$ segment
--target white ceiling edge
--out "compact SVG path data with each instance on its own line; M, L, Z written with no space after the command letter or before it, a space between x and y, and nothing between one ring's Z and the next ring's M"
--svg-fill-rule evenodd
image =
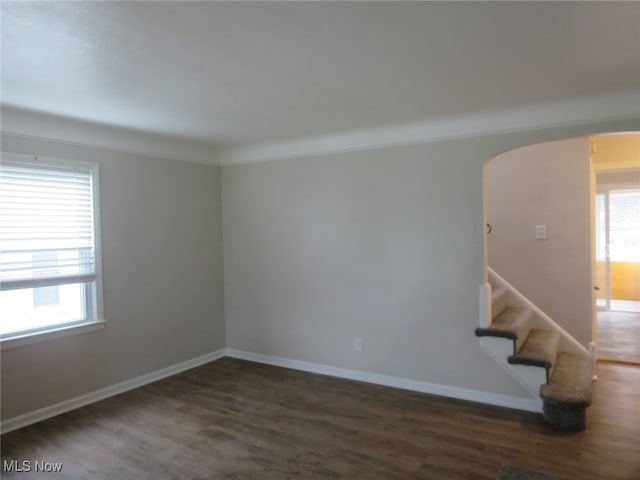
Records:
M10 106L2 105L0 130L5 134L71 144L157 158L176 160L212 165L219 165L219 153L216 145L197 142L186 139L133 130L125 128L78 120L45 113L32 111Z
M223 166L244 164L395 146L425 143L444 140L543 128L549 128L607 121L640 119L640 89L581 99L436 119L432 121L411 123L323 136L301 138L284 141L249 144L219 148L214 144L89 122L2 105L0 130L5 134L47 140L160 158Z
M448 117L426 122L413 123L330 135L295 139L278 142L268 142L222 148L219 152L220 165L227 166L276 160L395 146L417 144L459 138L487 135L542 128L549 128L597 122L633 119L640 118L640 89L586 98L507 109L467 115Z

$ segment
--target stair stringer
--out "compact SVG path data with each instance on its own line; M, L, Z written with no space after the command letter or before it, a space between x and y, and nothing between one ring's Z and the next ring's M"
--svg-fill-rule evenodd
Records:
M541 385L546 383L546 372L544 368L526 365L512 364L508 363L508 357L513 354L513 340L494 337L479 337L479 344L483 351L491 357L513 377L520 384L527 390L531 397L539 401L537 412L542 413L543 402L539 395L539 390Z
M536 399L539 403L536 411L541 414L543 410L543 403L539 395L539 391L540 385L546 383L546 372L544 368L509 363L508 359L514 352L513 340L502 338L485 336L478 339L481 349L491 357L515 379L519 384L523 386L533 399ZM480 286L479 299L480 308L479 323L480 328L486 328L492 323L492 303L491 299L492 289L490 282L485 282Z
M559 350L577 354L585 357L591 360L592 366L594 363L594 359L590 351L586 348L571 335L516 289L492 269L488 267L489 280L492 285L507 287L508 291L508 304L512 306L520 307L528 309L533 312L532 327L557 332L560 336ZM485 325L491 324L491 314L484 319ZM489 286L489 293L491 289Z
M508 288L508 305L528 309L533 312L531 327L558 332L560 337L559 350L577 354L589 359L593 374L595 363L595 356L560 326L510 284L489 267L488 269L488 281L480 285L479 299L480 312L479 325L482 329L492 324L491 299L492 285ZM543 402L540 396L540 386L547 383L547 373L544 368L533 366L508 363L508 359L514 352L513 340L487 336L481 336L479 340L480 347L526 389L531 396L539 401L539 413L543 412Z

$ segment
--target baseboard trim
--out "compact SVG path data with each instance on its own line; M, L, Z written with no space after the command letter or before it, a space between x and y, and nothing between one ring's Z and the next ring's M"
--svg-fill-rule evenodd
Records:
M368 383L441 396L531 412L542 412L541 400L510 396L414 380L398 377L336 367L315 363L233 349L219 349L219 350L167 367L64 401L24 414L0 422L0 432L3 434L128 391L216 360L226 356L249 361Z
M226 356L270 365L358 381L408 390L502 407L539 413L542 411L542 401L538 399L517 397L475 390L408 379L405 378L329 366L321 364L233 349L226 349Z
M224 357L226 353L224 348L219 350L200 356L112 385L80 396L57 403L40 409L5 420L0 423L0 430L3 434L52 417L125 392L145 385L182 372Z

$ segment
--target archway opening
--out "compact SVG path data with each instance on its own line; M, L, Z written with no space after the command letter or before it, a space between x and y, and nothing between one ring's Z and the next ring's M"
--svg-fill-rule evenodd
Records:
M600 134L533 144L505 152L486 161L484 172L485 219L492 229L487 236L487 264L508 281L586 347L592 342L597 343L598 337L611 338L608 333L598 331L602 323L596 314L596 301L603 293L612 294L613 289L604 284L600 257L604 250L602 230L596 223L598 210L597 186L601 177L625 183L624 199L616 198L627 222L622 233L618 217L616 245L626 245L626 253L640 251L634 243L640 242L640 219L633 220L635 188L640 188L640 133L624 134ZM624 273L616 272L616 278L624 276L626 301L636 301L632 298L640 282L640 261L630 257L623 267ZM636 327L631 325L615 337L629 337L629 328L637 333L637 339L626 342L608 342L609 346L604 345L599 358L607 358L612 345L636 355L640 363L640 313ZM616 360L633 361L633 357L624 356Z

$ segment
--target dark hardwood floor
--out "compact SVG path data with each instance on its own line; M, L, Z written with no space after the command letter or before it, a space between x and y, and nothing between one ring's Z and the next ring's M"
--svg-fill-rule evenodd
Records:
M182 479L294 480L337 479L495 479L500 464L510 464L569 479L640 480L640 367L611 364L598 364L600 381L596 383L593 406L588 409L587 431L573 433L558 432L545 425L539 415L366 384L225 358L196 369L1 436L3 465L12 460L63 462L62 473L3 473L2 479Z

